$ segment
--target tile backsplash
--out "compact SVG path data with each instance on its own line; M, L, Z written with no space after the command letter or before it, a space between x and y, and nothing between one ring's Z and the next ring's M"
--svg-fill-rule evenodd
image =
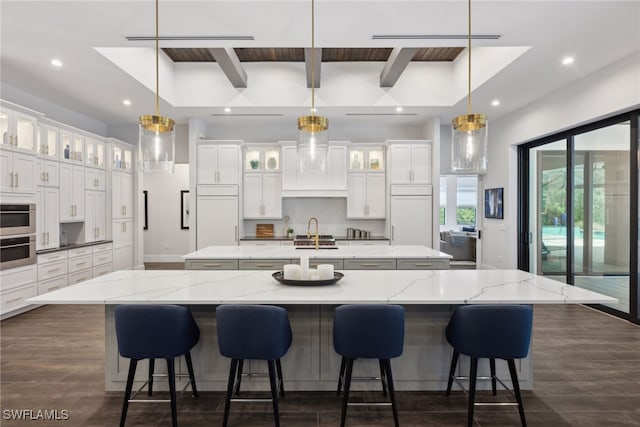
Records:
M384 237L386 220L382 219L369 220L363 219L346 219L347 198L283 198L283 217L290 216L286 228L294 228L294 234L306 234L308 221L312 216L318 219L320 234L330 234L336 236L347 236L346 228L355 228L370 231L372 236L379 237ZM285 235L285 220L268 220L244 220L245 236L255 236L256 224L261 223L274 223L274 235L281 236ZM315 231L315 222L312 226L312 231Z

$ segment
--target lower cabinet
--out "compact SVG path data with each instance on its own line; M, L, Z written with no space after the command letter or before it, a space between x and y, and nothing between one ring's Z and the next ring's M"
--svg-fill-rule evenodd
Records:
M2 319L10 317L23 311L29 306L25 301L29 298L36 296L38 291L37 284L37 266L34 264L29 266L21 267L0 271L0 315Z
M363 259L344 259L344 270L396 270L396 259Z
M291 263L290 259L239 259L239 270L283 270L283 265Z
M113 271L132 269L133 267L133 219L128 219L114 220L112 226L113 252Z
M185 269L198 270L238 270L238 260L230 260L226 259L220 260L213 259L211 260L187 260L185 263Z
M205 195L197 197L197 229L196 243L198 250L213 245L229 245L234 246L238 245L239 238L238 234L239 218L238 196L234 195Z

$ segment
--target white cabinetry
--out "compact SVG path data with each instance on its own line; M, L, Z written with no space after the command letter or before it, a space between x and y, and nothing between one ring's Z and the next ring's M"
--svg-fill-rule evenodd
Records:
M55 252L46 254L38 255L37 263L38 267L38 295L53 291L68 286L68 255L66 250Z
M112 225L113 255L113 270L131 269L133 266L133 218L123 219L113 220Z
M431 145L429 141L404 141L400 142L392 141L386 141L389 145L389 176L391 185L402 184L432 184L431 176L432 164Z
M390 205L391 235L391 239L390 243L394 245L425 245L432 248L432 195L392 195Z
M64 162L60 164L60 222L84 221L84 194L85 190L84 175L84 167Z
M197 249L201 249L213 245L238 245L239 221L239 216L238 197L233 195L226 196L218 195L198 195L197 200L197 242L196 240Z
M106 274L112 271L113 247L111 243L104 244L92 246L92 277L98 277L102 275Z
M15 268L7 270L0 271L0 316L3 319L19 312L28 305L25 300L37 295L37 266L34 264L28 266Z
M268 172L262 173L252 173L245 173L244 179L243 196L243 202L244 218L248 219L261 218L282 218L281 174Z
M385 175L380 173L349 173L348 182L347 213L347 218L366 218L373 219L378 218L383 219L386 215L386 204Z
M38 156L51 160L60 160L59 128L45 124L40 124L37 129L37 152Z
M133 178L130 173L113 171L111 179L112 193L112 219L133 218Z
M37 119L33 116L27 114L2 107L0 111L0 131L2 134L2 144L3 146L26 151L35 154L36 150L36 131Z
M85 139L86 165L92 167L104 169L105 165L105 146L104 142L96 139L87 137Z
M71 285L85 281L92 278L92 248L89 246L68 250L68 283Z
M61 161L77 163L78 164L83 164L84 160L84 144L85 138L83 135L75 133L66 129L60 129L60 143L62 152L61 153Z
M331 142L328 149L328 153L326 169L324 172L318 171L308 171L303 174L299 174L297 168L297 151L295 143L286 142L282 142L282 183L283 195L290 196L308 196L339 195L346 196L347 182L347 149L345 143Z
M0 151L0 192L30 193L36 193L36 170L37 170L35 154L31 154L3 148Z
M60 246L60 229L59 225L60 219L59 194L59 189L52 187L40 187L38 190L38 202L36 212L37 221L36 247L38 250L54 248Z
M98 169L90 167L86 167L85 170L85 178L86 190L94 190L105 191L106 187L105 180L106 182L106 172L102 169Z
M86 206L84 230L85 230L85 242L90 242L104 240L106 239L106 195L104 191L86 191Z
M238 185L240 178L240 141L236 141L230 144L222 142L214 142L204 143L200 141L197 147L197 184Z

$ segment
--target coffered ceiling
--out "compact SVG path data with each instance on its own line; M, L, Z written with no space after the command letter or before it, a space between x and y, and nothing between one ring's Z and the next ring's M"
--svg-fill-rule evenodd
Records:
M316 0L315 45L321 58L319 84L316 93L318 108L335 123L358 117L418 124L436 115L444 122L466 111L466 1L452 0L434 1ZM305 51L310 47L310 0L231 0L223 1L160 0L161 74L161 112L184 124L189 117L202 117L213 122L225 114L264 115L264 120L288 121L308 112L310 97ZM154 42L154 1L55 1L3 0L0 4L0 59L2 87L6 92L22 91L42 97L63 107L86 114L108 124L136 123L138 115L150 113L154 105L155 92ZM473 107L494 120L626 57L640 51L640 1L509 1L473 0ZM236 82L213 52L228 58L246 77ZM576 59L570 68L560 64L566 54ZM65 64L58 69L49 64L54 56ZM385 75L385 68L395 67L395 74ZM501 100L499 108L490 106L493 99ZM131 106L123 106L123 99L131 100Z

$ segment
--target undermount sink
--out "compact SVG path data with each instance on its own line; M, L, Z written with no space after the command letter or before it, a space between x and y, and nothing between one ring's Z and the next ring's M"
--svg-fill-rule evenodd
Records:
M316 246L314 236L308 238L307 235L296 235L294 239L294 247L297 249L316 249ZM338 248L335 243L335 240L332 235L318 235L318 249L336 249Z

